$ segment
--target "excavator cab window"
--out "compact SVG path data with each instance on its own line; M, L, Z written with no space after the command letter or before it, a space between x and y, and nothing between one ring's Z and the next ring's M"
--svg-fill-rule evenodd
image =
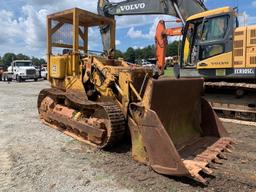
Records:
M183 53L183 63L185 67L192 67L194 66L194 62L196 58L195 49L200 39L201 39L202 27L203 20L201 19L199 20L197 20L187 23L184 31L184 37L183 42L184 40Z
M227 14L216 15L209 17L192 20L187 22L185 27L182 46L181 59L182 66L185 68L196 68L198 62L220 54L228 52L232 50L232 30L235 24L234 18L231 13L225 13Z
M210 41L219 40L224 38L227 30L228 24L228 16L219 16L221 17L210 18L212 19L207 20L204 22L202 36L201 41Z
M218 41L223 40L227 32L228 26L229 16L227 15L223 15L225 16L221 16L208 19L204 21L202 34L201 41L202 42L199 51L199 60L207 59L208 58L225 52L225 47L222 43L218 44L211 44L211 42Z

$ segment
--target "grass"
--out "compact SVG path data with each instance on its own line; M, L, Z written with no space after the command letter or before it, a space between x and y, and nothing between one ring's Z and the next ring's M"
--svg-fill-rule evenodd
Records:
M167 77L174 77L173 67L172 69L172 67L168 67L164 72L164 76Z

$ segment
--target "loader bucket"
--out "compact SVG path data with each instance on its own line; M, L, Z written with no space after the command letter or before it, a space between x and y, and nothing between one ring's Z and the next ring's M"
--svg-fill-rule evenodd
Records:
M223 151L229 151L228 148L232 142L217 116L209 104L202 98L203 86L203 79L163 79L159 80L149 80L143 99L143 104L139 107L137 103L130 107L135 115L138 108L143 108L143 113L140 113L134 118L141 133L144 146L148 157L149 163L154 170L159 173L168 175L183 176L191 177L200 182L205 184L208 182L200 175L202 171L208 174L212 172L207 166L212 162L221 163L220 158L224 158Z

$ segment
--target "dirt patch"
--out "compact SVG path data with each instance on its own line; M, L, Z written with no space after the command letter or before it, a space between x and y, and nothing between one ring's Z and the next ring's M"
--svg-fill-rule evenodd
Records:
M213 177L208 177L209 183L208 187L204 187L187 178L166 177L158 174L148 167L140 164L132 160L130 152L118 153L112 153L99 151L92 154L95 160L91 165L94 167L101 167L111 174L115 175L115 177L120 184L135 191L209 191L221 191L219 192L228 191L232 192L235 191L256 191L256 167L255 169L256 161L256 145L255 141L256 131L255 127L236 125L238 124L224 123L224 124L227 129L236 140L237 144L234 146L233 153L225 153L229 160L224 160L222 165L215 165ZM124 148L128 148L128 146L123 146Z
M252 126L240 125L232 123L224 123L225 127L238 142L232 154L226 154L229 160L225 161L223 165L216 165L213 176L208 178L210 182L209 186L204 187L187 178L168 177L157 174L150 168L140 164L132 159L129 144L123 145L110 151L100 151L72 139L53 129L48 128L39 121L36 107L37 95L42 88L48 87L48 82L16 83L7 84L0 81L0 191L86 191L170 191L168 192L180 191L256 191L256 128Z

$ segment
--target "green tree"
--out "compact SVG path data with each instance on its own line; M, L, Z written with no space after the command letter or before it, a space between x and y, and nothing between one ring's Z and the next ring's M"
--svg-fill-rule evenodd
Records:
M29 60L30 58L30 57L21 53L20 52L17 56L16 54L16 59L19 60Z
M179 46L179 42L177 41L175 41L173 42L169 44L168 43L167 52L167 56L177 56L178 54Z
M147 59L155 57L155 49L154 45L150 45L152 46L148 46L144 48L144 59Z
M3 65L2 57L0 55L0 65Z
M136 49L135 52L136 61L138 58L139 60L144 58L144 54L143 49Z
M39 61L40 65L48 63L44 60L46 59L41 58Z
M2 64L6 66L10 66L12 61L15 60L30 60L30 57L24 54L20 53L16 55L13 53L5 53L2 58L0 55L0 65ZM31 59L33 64L37 66L44 64L46 64L46 63L45 59L41 58L32 57L32 59Z
M135 56L135 52L133 48L131 47L129 47L124 55L125 60L129 62L134 63L136 58Z
M10 66L12 61L16 59L16 55L13 53L5 53L3 56L2 61L5 66Z
M40 63L40 59L36 58L37 57L32 57L32 61L33 65L38 66L42 65Z
M115 53L115 57L116 59L120 58L124 58L124 54L119 50L116 50Z

